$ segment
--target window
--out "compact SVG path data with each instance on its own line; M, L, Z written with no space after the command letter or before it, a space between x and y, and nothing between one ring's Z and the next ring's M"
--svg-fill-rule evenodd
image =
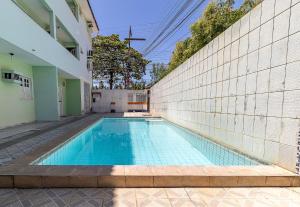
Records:
M146 102L146 95L144 94L136 94L136 102Z
M31 100L32 98L32 84L31 79L26 77L20 76L19 81L20 81L20 85L22 88L22 93L21 95L22 99Z
M130 93L128 95L128 102L133 102L133 95L134 94Z

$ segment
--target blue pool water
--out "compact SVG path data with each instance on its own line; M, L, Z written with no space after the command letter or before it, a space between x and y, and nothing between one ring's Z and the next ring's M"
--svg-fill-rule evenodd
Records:
M208 165L233 166L258 165L259 163L244 156L212 142L183 128L177 126L162 119L122 118L104 118L74 138L64 144L49 154L39 159L37 164L42 165Z

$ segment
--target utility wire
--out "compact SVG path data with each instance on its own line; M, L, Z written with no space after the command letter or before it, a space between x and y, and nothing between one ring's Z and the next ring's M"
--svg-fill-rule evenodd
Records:
M146 48L144 51L144 53L147 53L148 50L151 49L152 45L156 43L156 42L160 37L164 35L165 32L169 30L170 25L173 25L176 20L181 16L184 11L186 11L191 4L192 4L193 0L186 0L184 4L180 7L169 21L167 21L165 25L161 31L154 39Z
M173 33L177 30L181 28L183 25L188 19L205 1L206 0L202 0L198 2L178 24L176 24L176 26L159 40L160 39L156 39L153 44L146 48L144 55L147 56L149 54L156 48L166 39Z

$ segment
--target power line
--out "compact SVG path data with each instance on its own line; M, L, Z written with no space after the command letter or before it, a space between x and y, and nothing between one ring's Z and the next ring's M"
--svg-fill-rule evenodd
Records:
M202 0L196 4L180 22L176 24L174 28L165 35L164 36L162 39L156 39L153 44L146 48L144 55L147 56L149 54L156 48L167 38L173 33L177 30L181 28L183 25L188 19L205 1L206 0Z
M173 25L174 23L190 5L192 4L193 0L188 0L183 4L181 6L176 12L170 20L166 22L164 27L163 28L150 44L148 45L144 51L147 52L157 40L158 39L162 36L163 36L165 32L169 29L170 25Z

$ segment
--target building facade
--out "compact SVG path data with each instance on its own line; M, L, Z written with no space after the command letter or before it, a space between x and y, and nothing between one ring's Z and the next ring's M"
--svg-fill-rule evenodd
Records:
M79 115L90 111L91 105L91 94L90 96L92 82L91 73L92 68L91 57L92 43L91 41L92 33L98 33L98 26L88 0L2 0L0 8L0 70L1 74L0 81L0 128L35 121L52 121L59 120L61 116Z
M93 90L92 93L93 102L92 106L93 112L107 113L108 112L116 112L120 113L125 112L145 112L148 110L147 105L148 101L147 96L147 90L131 90L115 89L111 90L103 89L99 89L97 90Z

